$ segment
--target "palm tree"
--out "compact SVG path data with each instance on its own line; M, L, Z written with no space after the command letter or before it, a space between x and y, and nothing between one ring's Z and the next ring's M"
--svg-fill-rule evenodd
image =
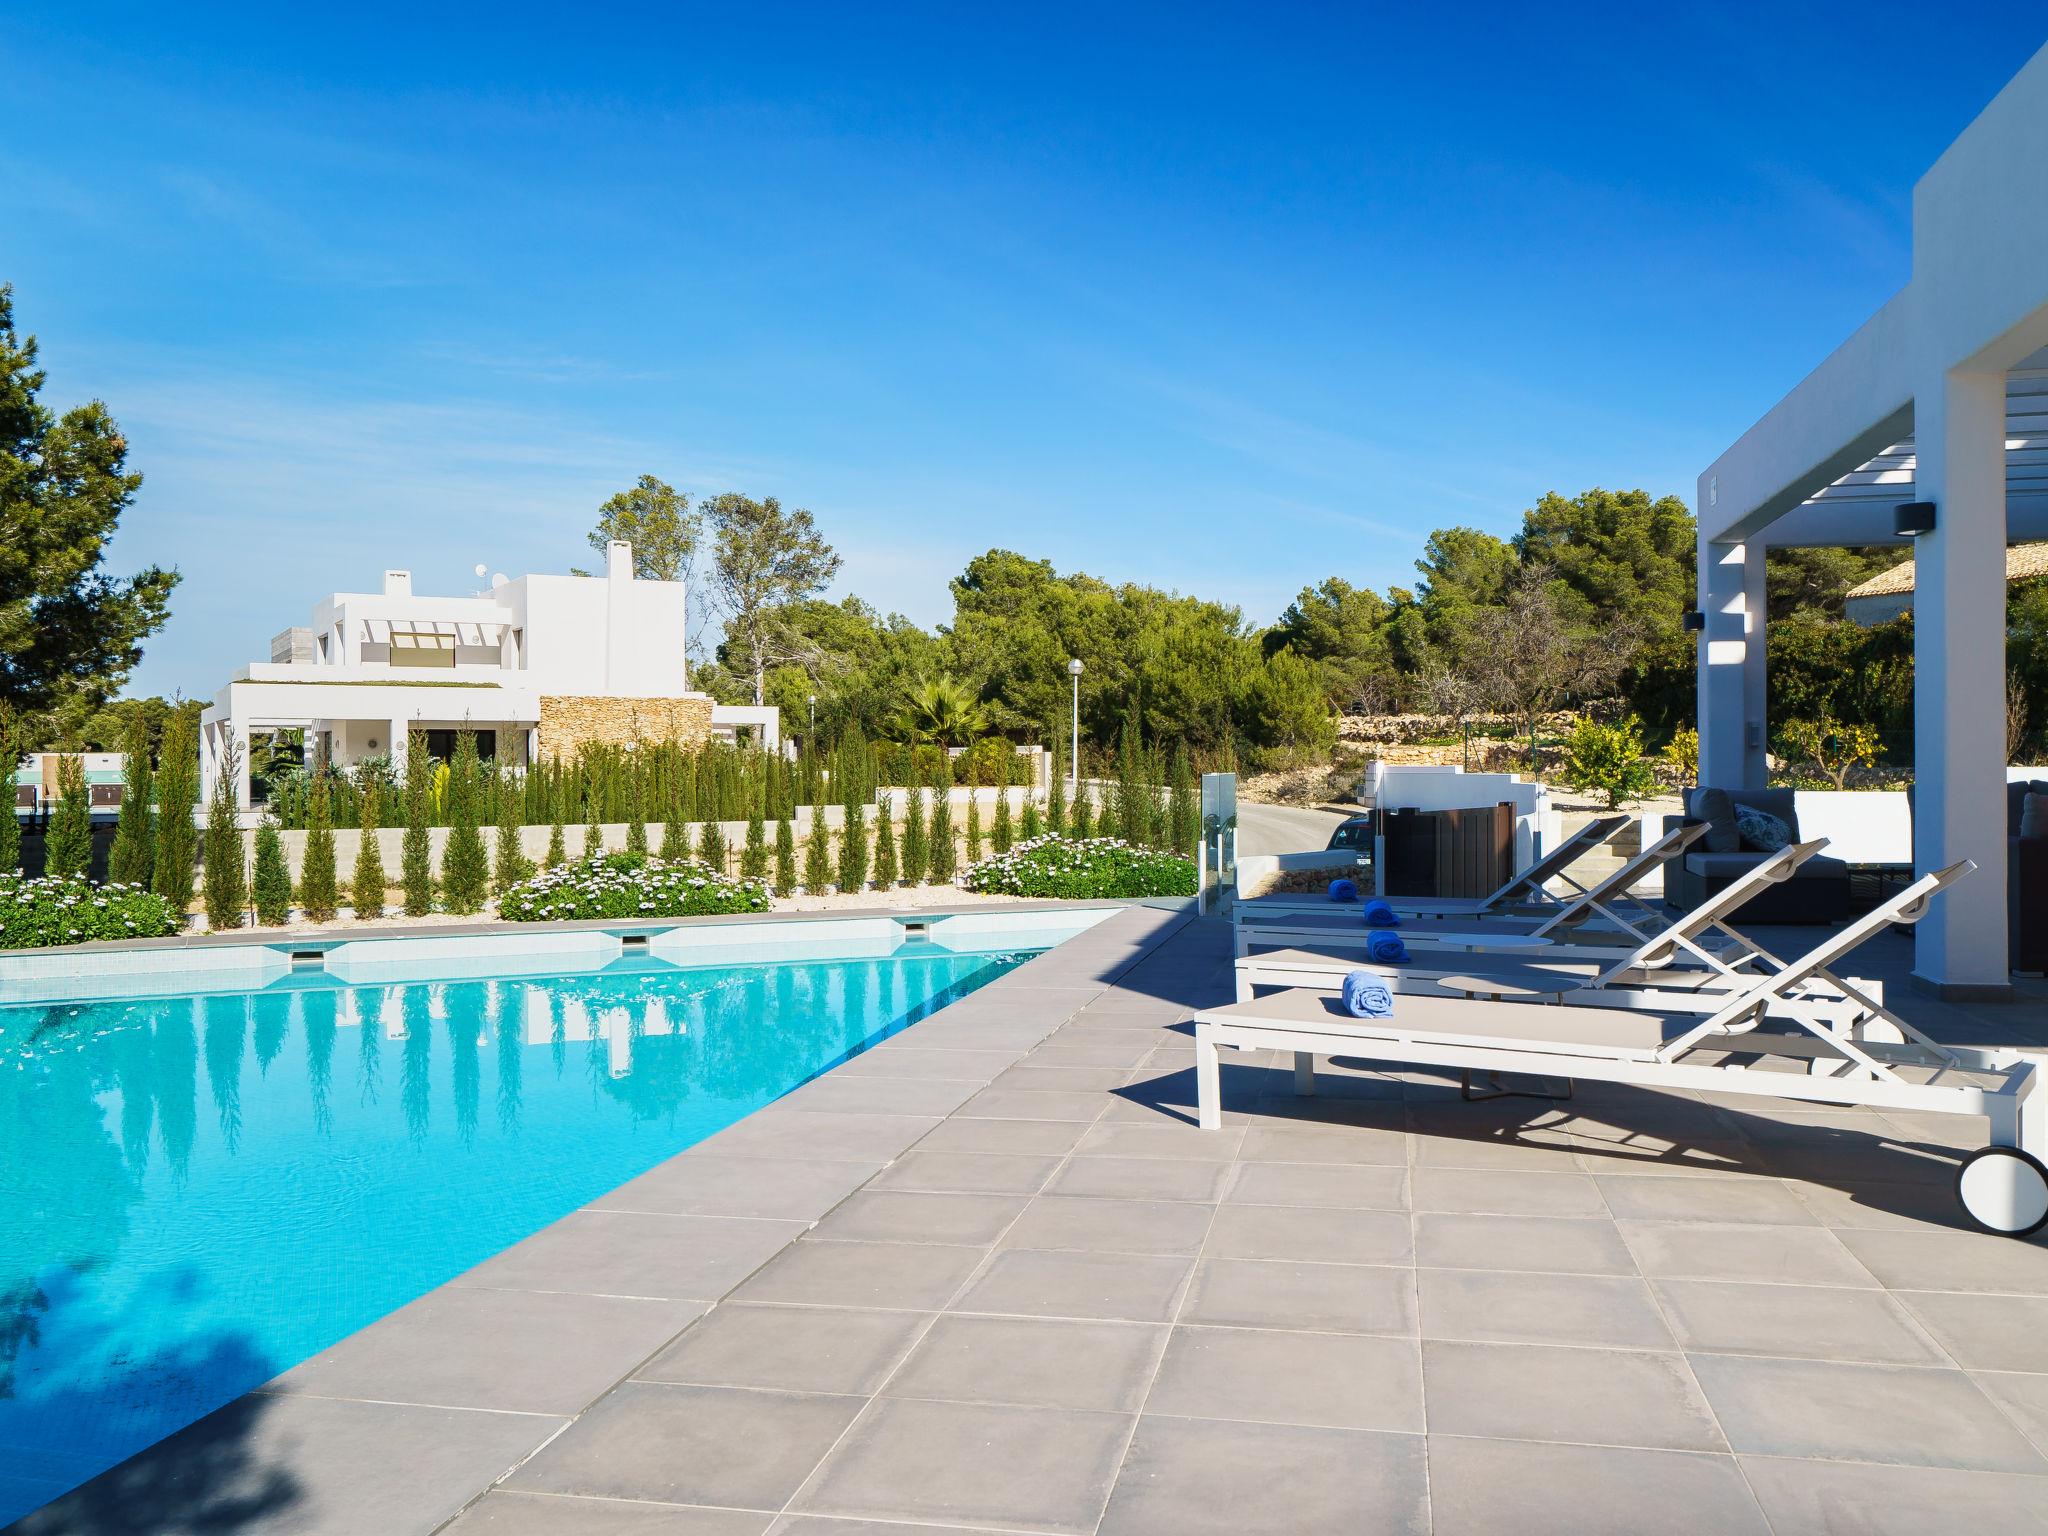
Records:
M927 742L946 747L965 747L987 732L990 712L972 689L949 675L942 674L932 679L914 679L906 687L893 721L897 733L912 743Z

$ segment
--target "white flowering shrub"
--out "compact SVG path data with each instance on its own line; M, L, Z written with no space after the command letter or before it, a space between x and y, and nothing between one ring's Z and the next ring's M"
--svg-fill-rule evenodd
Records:
M0 873L0 948L40 948L103 940L165 936L177 932L181 924L169 902L138 885L111 883L97 886L82 878L64 876L29 878L18 873Z
M1168 852L1139 847L1117 838L1076 839L1051 834L1014 845L1009 851L972 864L961 880L967 890L991 894L1079 899L1194 895L1196 876L1193 859Z
M767 887L761 880L732 879L695 860L671 860L628 852L600 852L538 874L511 887L499 900L499 915L506 920L528 922L599 918L639 918L758 912L769 910Z

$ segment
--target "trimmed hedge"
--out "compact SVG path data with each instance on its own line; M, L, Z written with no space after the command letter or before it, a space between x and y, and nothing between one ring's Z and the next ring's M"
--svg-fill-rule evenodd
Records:
M499 901L499 916L510 921L532 922L600 918L639 918L762 912L770 908L766 888L760 881L731 879L694 860L670 860L643 854L599 852L543 872L510 888Z
M0 873L0 948L40 948L104 940L167 936L177 932L181 925L170 903L140 886L112 883L96 886L81 878L57 876L29 878L16 873Z
M1194 861L1181 855L1134 846L1118 838L1079 839L1050 835L1017 844L1006 853L990 857L971 866L961 881L966 889L980 893L1074 899L1195 895L1196 875Z

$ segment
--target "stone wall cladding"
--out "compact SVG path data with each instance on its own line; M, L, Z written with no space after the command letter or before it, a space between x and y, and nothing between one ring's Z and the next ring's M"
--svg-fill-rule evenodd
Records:
M584 743L595 743L623 747L637 743L652 744L674 739L690 749L702 745L711 735L712 701L708 694L671 697L633 698L598 696L543 696L540 701L538 756L542 760L572 757Z

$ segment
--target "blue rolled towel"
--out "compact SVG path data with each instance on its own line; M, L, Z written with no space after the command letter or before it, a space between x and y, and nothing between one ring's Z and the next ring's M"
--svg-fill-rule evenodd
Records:
M1360 1018L1387 1018L1393 1015L1393 996L1391 990L1381 979L1366 971L1353 971L1345 977L1342 990L1343 1002L1348 1012Z
M1328 890L1329 901L1342 903L1355 902L1358 898L1358 890L1355 882L1347 878L1341 878L1331 881Z
M1374 898L1364 904L1362 911L1363 919L1367 927L1392 929L1399 926L1399 919L1390 903L1380 898Z
M1374 964L1397 964L1409 962L1410 955L1399 936L1388 931L1375 931L1368 937L1367 956Z

